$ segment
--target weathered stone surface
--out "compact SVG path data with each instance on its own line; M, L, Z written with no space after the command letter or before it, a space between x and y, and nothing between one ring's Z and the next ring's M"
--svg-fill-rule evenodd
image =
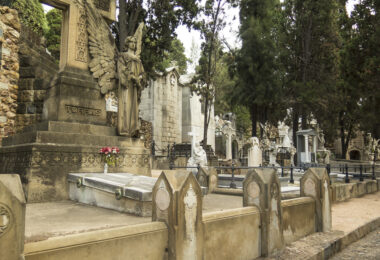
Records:
M14 10L7 7L0 7L0 30L2 33L0 36L0 50L2 58L0 61L0 115L2 118L0 128L0 142L3 137L13 134L15 130L14 128L15 122L15 111L17 104L17 88L13 87L16 86L19 78L18 70L19 71L18 57L20 29L20 25L17 12Z
M202 212L202 191L194 175L186 171L177 171L169 174L163 171L158 179L153 189L152 221L164 221L168 225L169 233L169 240L168 253L169 259L203 259L203 235Z
M315 203L314 199L306 197L298 198L286 200L281 202L283 221L283 228L284 240L287 245L302 238L315 232L316 228L315 223Z
M26 203L19 176L15 174L0 174L0 259L18 259L23 259L24 247L25 219L25 203Z
M48 122L29 127L30 131L3 139L3 146L0 150L0 173L5 173L11 171L20 174L26 190L28 201L32 202L58 200L68 198L68 191L67 174L70 172L103 172L104 164L101 156L98 152L102 146L116 146L120 147L120 153L117 158L116 167L111 168L109 172L128 172L143 175L150 175L149 151L143 147L143 142L139 139L124 138L112 135L115 131L115 129L99 126L74 123L56 122ZM102 135L96 135L102 132L105 133Z
M103 174L79 173L71 173L68 175L69 189L69 195L70 199L84 203L101 207L108 208L141 216L152 216L152 211L151 203L152 199L152 189L157 179L155 178L125 173Z
M332 199L329 176L326 169L322 168L309 168L302 177L300 181L301 191L301 196L308 196L314 198L316 202L316 231L321 232L326 232L330 231L332 226L331 221L331 207Z
M255 206L259 208L261 213L261 252L263 256L267 256L283 248L284 244L282 221L281 194L280 183L275 169L256 169L249 171L243 183L243 206Z

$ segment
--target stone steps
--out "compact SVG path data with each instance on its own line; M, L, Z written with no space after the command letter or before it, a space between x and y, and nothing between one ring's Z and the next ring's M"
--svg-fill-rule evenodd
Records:
M115 136L96 135L86 134L68 133L48 131L37 131L35 132L18 134L3 139L2 143L3 147L5 146L18 145L30 143L53 144L74 144L78 145L99 146L118 146L121 148L127 145L129 149L139 148L143 148L143 143L140 139L126 140L131 138L127 138ZM129 147L132 145L134 147Z
M92 135L113 136L117 135L115 128L106 126L88 124L78 123L71 123L59 121L47 121L34 125L28 126L23 129L22 133L37 131L51 131L55 132L74 133L88 134Z

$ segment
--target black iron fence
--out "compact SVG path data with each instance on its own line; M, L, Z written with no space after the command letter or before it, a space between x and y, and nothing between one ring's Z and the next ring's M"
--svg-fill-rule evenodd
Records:
M316 168L326 168L329 177L333 171L345 175L344 179L345 183L350 183L350 177L359 179L360 182L364 181L365 178L376 179L376 167L380 167L374 164L370 165L361 164L355 165L347 165L349 164L341 165L332 165L329 164L325 165L315 165L311 167ZM231 179L230 188L236 188L235 177L235 172L238 170L247 169L275 169L280 170L280 176L285 178L285 171L288 171L290 176L289 183L294 184L294 170L306 171L310 167L300 166L260 166L256 167L242 166L237 166L234 165L230 166L214 166L214 168L225 171L229 171L231 175ZM200 165L188 167L186 166L175 166L172 162L170 165L170 169L183 168L187 169L187 168L191 169L192 168L197 169L197 173L199 173ZM348 170L351 169L351 172Z

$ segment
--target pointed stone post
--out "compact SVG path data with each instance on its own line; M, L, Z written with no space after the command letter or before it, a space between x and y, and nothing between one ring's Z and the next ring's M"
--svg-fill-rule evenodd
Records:
M260 209L261 217L261 256L267 256L274 252L283 248L284 244L282 225L281 193L279 180L275 169L271 169L252 169L247 175L243 183L243 206L255 206Z
M316 202L316 232L326 232L331 230L332 223L331 212L331 207L332 199L330 185L330 181L326 168L309 168L302 177L300 182L301 192L300 191L301 196L306 196L314 198Z
M168 252L168 259L197 259L201 260L203 256L203 235L202 212L202 191L194 175L186 171L177 171L168 173L162 172L153 189L152 196L152 221L162 221L167 224L169 233Z
M25 216L26 202L19 175L15 174L0 174L0 259L10 259L19 260L24 259L24 244L25 222Z

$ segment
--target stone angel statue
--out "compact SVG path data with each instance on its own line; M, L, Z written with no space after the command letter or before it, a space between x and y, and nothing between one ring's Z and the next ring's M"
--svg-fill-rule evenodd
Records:
M143 22L139 25L134 35L126 38L124 48L119 53L107 23L90 1L85 1L88 23L88 35L89 51L91 58L89 65L90 70L94 78L97 79L102 94L106 94L109 90L118 89L118 120L117 127L119 135L133 137L137 137L139 132L139 105L141 93L147 82L143 66L140 57L142 40Z

